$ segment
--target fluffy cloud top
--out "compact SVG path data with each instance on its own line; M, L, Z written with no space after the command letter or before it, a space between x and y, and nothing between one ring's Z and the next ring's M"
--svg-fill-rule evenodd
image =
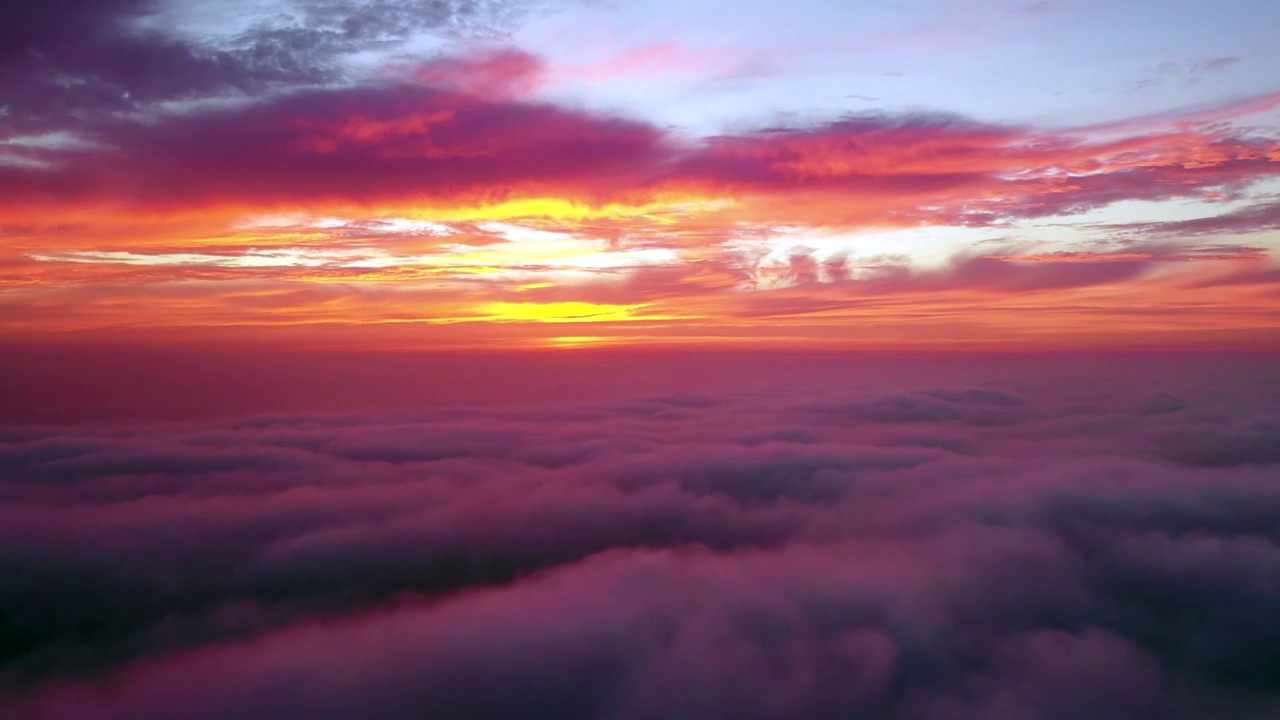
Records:
M1130 359L1104 379L1044 373L945 387L922 374L890 391L860 389L660 395L589 403L368 414L269 415L224 422L8 427L0 440L0 656L9 718L424 717L711 718L1265 718L1280 710L1280 676L1269 659L1280 653L1280 539L1273 520L1280 512L1280 379L1262 363L1198 359L1163 374Z

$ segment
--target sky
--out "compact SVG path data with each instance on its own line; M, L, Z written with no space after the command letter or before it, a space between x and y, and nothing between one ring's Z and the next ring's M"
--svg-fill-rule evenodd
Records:
M1272 41L1280 7L1271 0L1146 2L939 0L894 3L560 2L510 0L57 0L9 4L0 14L0 272L0 339L10 345L244 345L371 351L629 347L924 350L1275 349L1280 341L1280 51Z

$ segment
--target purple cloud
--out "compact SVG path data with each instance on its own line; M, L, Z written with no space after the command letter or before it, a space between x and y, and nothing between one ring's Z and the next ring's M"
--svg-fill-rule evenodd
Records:
M1264 717L1275 711L1278 677L1267 660L1279 649L1277 513L1275 375L1245 361L1203 358L1172 365L1112 361L1110 375L1070 376L1000 359L965 384L942 385L916 368L888 393L846 381L843 390L736 393L683 392L572 404L347 414L272 415L217 422L9 427L0 437L0 607L0 706L23 718L316 717L850 717Z

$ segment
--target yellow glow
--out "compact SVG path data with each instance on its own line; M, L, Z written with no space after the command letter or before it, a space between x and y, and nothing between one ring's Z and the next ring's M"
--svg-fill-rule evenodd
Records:
M615 338L600 336L558 336L544 339L546 344L555 347L570 348L601 344L612 342L616 342Z
M417 218L445 221L467 221L506 220L518 218L547 217L562 220L577 220L630 217L677 212L720 210L735 204L732 200L721 198L705 198L688 196L665 198L654 202L635 204L610 203L597 206L554 197L517 199L490 205L463 207L442 207L420 208L411 214Z
M623 305L596 304L584 302L528 303L495 302L484 305L481 310L484 320L501 321L526 321L559 323L578 322L623 321L640 319L631 314L646 305Z

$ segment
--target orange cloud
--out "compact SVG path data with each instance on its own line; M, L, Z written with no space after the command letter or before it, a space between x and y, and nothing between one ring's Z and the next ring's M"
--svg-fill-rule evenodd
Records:
M305 327L312 339L357 336L395 345L444 342L537 344L559 336L682 342L761 341L866 344L1036 343L1092 336L1119 343L1173 338L1181 326L1271 344L1276 336L1277 285L1270 246L1195 240L1207 235L1258 232L1277 227L1273 203L1235 209L1219 216L1098 228L1141 236L1125 245L967 251L927 268L904 256L855 261L847 249L802 248L804 233L894 228L991 228L1012 235L1028 220L1068 217L1121 202L1213 198L1228 203L1255 183L1280 176L1280 138L1237 130L1225 119L1275 105L1271 98L1189 118L1149 118L1140 123L1062 131L998 125L931 115L851 117L828 123L688 140L648 123L535 101L530 94L546 76L540 61L510 52L428 63L386 86L303 92L251 105L170 117L146 126L108 119L83 130L96 141L36 151L38 164L1 166L0 332L16 336L55 332L181 335L220 327L251 333ZM657 48L617 66L624 73L663 59L671 48ZM589 323L591 331L566 335L552 325Z

